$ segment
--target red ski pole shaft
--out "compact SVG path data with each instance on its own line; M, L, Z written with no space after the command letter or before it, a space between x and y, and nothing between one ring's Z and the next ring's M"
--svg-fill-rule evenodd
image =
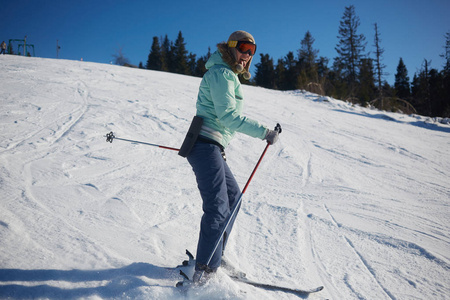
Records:
M222 230L219 238L216 242L214 246L214 248L208 259L207 263L206 264L207 266L211 262L212 258L218 247L226 230L227 230L230 223L237 213L239 207L242 201L243 197L243 196L251 181L264 156L267 151L268 148L271 144L268 142L266 146L250 176L237 202L233 208ZM275 130L279 133L281 133L281 127L279 123L275 128ZM203 275L203 272L200 277L200 279Z

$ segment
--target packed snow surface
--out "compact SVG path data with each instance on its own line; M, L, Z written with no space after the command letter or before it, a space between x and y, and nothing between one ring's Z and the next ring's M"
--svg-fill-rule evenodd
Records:
M297 295L266 290L232 281L221 271L204 286L181 293L174 285L182 277L169 270L185 260L185 248L195 253L201 215L201 201L191 167L176 151L118 140L108 144L104 136L112 130L117 137L179 148L193 117L200 78L95 63L10 56L1 56L0 94L0 298L28 299L299 299ZM225 255L253 280L298 288L324 287L323 291L310 295L310 299L450 299L450 209L450 126L420 116L383 112L300 91L282 92L244 85L246 115L272 128L279 121L283 129L279 142L269 147L243 198L243 204ZM266 146L264 141L238 134L226 150L229 165L242 188Z

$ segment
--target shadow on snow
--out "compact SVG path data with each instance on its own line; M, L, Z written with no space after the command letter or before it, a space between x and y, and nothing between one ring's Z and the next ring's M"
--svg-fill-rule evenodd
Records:
M385 114L379 113L381 114L374 114L374 115L363 113L354 112L338 109L334 109L334 111L366 117L377 119L381 119L398 123L403 124L407 124L426 129L430 130L443 132L450 133L450 127L447 127L439 126L436 124L431 123L427 123L423 121L409 122L405 122L398 120L395 119Z
M147 263L133 263L131 265L116 269L94 270L33 270L11 269L0 269L0 293L0 298L33 299L38 298L61 299L74 299L96 295L101 297L110 298L118 297L122 295L126 292L144 286L152 286L137 277L144 276L154 279L167 279L176 281L179 277L174 269L155 266ZM85 283L91 281L108 281L107 285L101 285L93 287L86 287L66 288L58 287L47 284L35 285L37 283L43 281L59 281ZM174 285L170 286L156 285L152 285L163 287L174 287ZM14 282L14 284L8 284L7 282ZM1 284L1 282L5 282L6 284Z

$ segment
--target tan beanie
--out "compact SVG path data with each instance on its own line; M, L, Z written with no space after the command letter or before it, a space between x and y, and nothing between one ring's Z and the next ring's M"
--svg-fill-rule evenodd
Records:
M255 40L251 34L245 31L239 30L234 32L229 36L229 37L227 42L234 41L247 41L256 44ZM249 80L251 77L249 70L251 63L253 57L251 57L248 62L245 68L245 69L239 64L235 65L238 72L243 74L244 79ZM230 49L236 61L237 56L236 55L236 48L232 47Z
M252 44L256 44L256 43L253 37L250 33L243 31L240 30L233 32L230 36L227 42L232 41L248 41L254 43Z

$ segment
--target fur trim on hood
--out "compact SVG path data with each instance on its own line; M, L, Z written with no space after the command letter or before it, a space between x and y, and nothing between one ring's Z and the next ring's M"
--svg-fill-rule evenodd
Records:
M235 51L237 51L236 48L232 48L228 47L227 43L223 42L218 44L217 47L220 52L225 63L227 63L236 74L242 74L244 79L249 80L251 77L249 70L253 56L252 58L251 56L245 68L243 68L242 65L238 64L236 60L236 55Z

